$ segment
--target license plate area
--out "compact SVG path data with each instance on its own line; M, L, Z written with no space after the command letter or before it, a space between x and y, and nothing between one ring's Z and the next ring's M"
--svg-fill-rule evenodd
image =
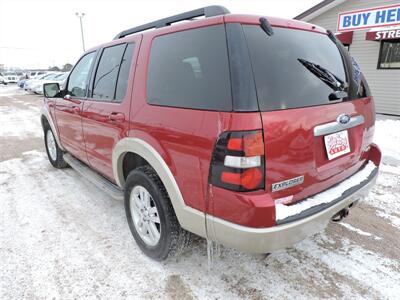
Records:
M324 141L327 155L329 160L331 160L337 157L341 156L350 152L350 145L348 136L348 132L347 130L343 130L335 133L324 136Z

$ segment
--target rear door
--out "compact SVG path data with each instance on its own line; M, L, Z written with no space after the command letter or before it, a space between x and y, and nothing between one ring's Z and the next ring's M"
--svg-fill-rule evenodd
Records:
M112 156L112 151L116 143L122 138L126 136L129 128L129 114L136 57L139 47L141 37L135 37L129 42L110 46L103 49L93 75L91 86L91 93L89 97L85 102L83 106L82 123L87 155L89 163L93 168L106 177L113 181Z
M266 188L274 197L288 203L304 198L328 188L339 181L349 176L362 166L363 152L366 142L365 136L373 124L374 118L374 110L372 100L364 93L346 98L336 97L332 94L341 89L349 92L348 84L354 82L353 74L348 72L339 48L326 34L283 28L274 28L274 34L270 37L259 26L243 25L244 31L248 42L253 68L264 133L266 164ZM340 81L344 84L339 89Z
M61 144L65 149L77 158L87 163L81 120L81 115L83 106L83 102L87 95L87 90L92 66L97 52L92 52L83 56L75 66L70 75L68 80L68 84L66 90L66 95L62 98L57 98L55 106L55 115Z

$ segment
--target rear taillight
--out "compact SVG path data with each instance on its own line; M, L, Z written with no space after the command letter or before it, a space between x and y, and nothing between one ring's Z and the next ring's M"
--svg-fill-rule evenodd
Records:
M236 191L250 191L264 188L264 169L265 165L263 136L261 130L255 130L251 131L227 132L221 134L216 144L213 155L211 164L209 180L213 185L224 188Z

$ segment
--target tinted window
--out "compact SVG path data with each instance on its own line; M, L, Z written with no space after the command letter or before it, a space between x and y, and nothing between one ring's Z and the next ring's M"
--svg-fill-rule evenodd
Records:
M71 96L78 97L85 97L88 84L89 76L90 69L92 64L95 57L95 51L84 56L77 64L71 73L69 78L67 91Z
M310 62L323 68L345 82L346 78L343 60L337 46L331 41L327 35L305 31L280 28L274 28L274 35L268 36L259 26L245 25L244 30L248 42L253 68L260 109L264 111L311 106L337 102L341 100L329 101L329 95L335 90L317 76L305 65Z
M151 51L147 87L147 97L150 104L188 108L228 111L232 111L232 105L225 31L222 25L203 28L189 30L157 37L153 42Z
M133 50L135 45L131 43L127 45L121 64L117 81L115 100L119 102L124 98L126 91L128 83L129 73L132 61Z
M127 44L121 44L115 46L109 47L104 49L97 69L93 87L93 98L108 101L114 100L115 89L118 73L121 61L126 45Z

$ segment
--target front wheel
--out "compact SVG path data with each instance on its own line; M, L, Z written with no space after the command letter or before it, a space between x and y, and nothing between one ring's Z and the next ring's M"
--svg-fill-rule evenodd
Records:
M59 147L55 139L54 135L52 131L48 126L45 130L45 136L44 134L46 151L50 162L54 167L60 169L68 167L68 164L64 161L63 157L63 153L61 149Z
M190 233L182 229L177 219L167 193L161 181L153 169L149 166L143 166L132 171L127 177L125 189L125 207L128 224L132 234L137 244L144 253L151 258L156 260L161 261L177 253L179 249L183 249L189 242L191 237Z

